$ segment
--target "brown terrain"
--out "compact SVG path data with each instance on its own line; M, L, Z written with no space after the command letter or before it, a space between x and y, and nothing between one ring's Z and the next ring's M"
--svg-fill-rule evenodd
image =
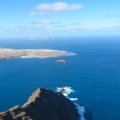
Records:
M73 102L66 98L61 92L56 92L55 94L52 90L48 90L43 88L39 88L30 96L28 100L22 107L18 106L18 105L12 108L7 111L3 112L0 113L0 120L78 120L79 115Z
M52 50L46 49L19 49L21 50L12 49L0 48L0 60L17 59L15 58L47 58L52 57L65 56L69 56L74 55L73 53L65 51Z

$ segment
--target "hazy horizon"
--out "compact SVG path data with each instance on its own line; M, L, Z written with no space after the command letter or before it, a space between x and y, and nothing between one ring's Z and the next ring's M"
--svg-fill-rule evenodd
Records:
M119 9L120 1L118 0L114 0L108 1L110 0L93 1L85 0L87 1L82 0L80 1L64 0L60 1L54 0L49 1L47 0L42 1L36 0L29 0L23 1L25 0L18 1L14 0L10 1L6 0L1 0L0 3L0 14L1 18L0 23L0 38L31 38L45 36L53 36L51 37L60 36L112 36L119 36L120 28L120 7Z

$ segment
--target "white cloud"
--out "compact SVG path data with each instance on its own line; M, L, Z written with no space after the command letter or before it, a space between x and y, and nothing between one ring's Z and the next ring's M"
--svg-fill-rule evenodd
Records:
M31 12L27 15L32 16L37 16L46 15L46 13L47 12L41 11L37 12L39 11L33 11ZM52 13L49 13L51 12L47 13L48 14L50 15Z
M113 31L120 30L120 26L119 25L117 26L113 26L109 27L111 26L107 27L108 26L104 27L89 27L91 26L86 27L88 26L84 27L86 26L81 27L77 27L73 29L73 28L70 30L79 31L84 31L85 32L90 31L88 32L97 31L103 31L101 30L106 31Z
M31 22L27 23L32 25L34 24L35 25L61 25L63 23L59 21L53 21L45 19L43 20L42 20Z
M30 40L50 40L50 37L44 36L33 36L35 37L31 37ZM47 44L49 43L44 43Z
M120 25L116 26L114 26L101 28L101 29L108 30L120 30Z
M40 4L35 7L36 10L47 11L51 11L49 10L54 11L58 11L71 10L78 10L83 8L83 6L79 4L70 4L63 2L55 2L57 3L49 4Z
M31 16L35 16L36 14L36 12L32 12L28 14Z
M55 14L57 14L61 11L76 10L84 9L82 8L84 7L80 4L69 4L65 2L55 2L57 3L49 4L48 3L38 4L35 8L34 6L34 11L32 11L29 15L33 16L40 15L44 15L49 14L50 15L54 13Z
M37 22L40 24L53 24L53 22L49 20L42 20Z
M28 32L32 31L30 32L38 31L42 31L46 30L46 27L44 26L31 26L25 25L27 26L18 26L10 28L4 28L3 31L10 32L21 32L19 33L24 32Z
M109 17L120 17L120 13L110 13L105 16Z
M75 23L71 23L67 25L71 25L76 26L81 25L81 24L77 22L73 22Z
M33 22L33 24L43 24L41 25L49 24L53 24L55 23L49 20L39 20L41 21Z

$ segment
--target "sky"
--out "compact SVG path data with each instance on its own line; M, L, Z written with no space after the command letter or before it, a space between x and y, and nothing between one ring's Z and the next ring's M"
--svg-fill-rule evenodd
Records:
M0 38L25 38L23 37L32 38L36 38L50 36L54 37L57 36L110 36L119 36L120 34L120 0L67 0L63 0L59 1L55 0L0 0Z

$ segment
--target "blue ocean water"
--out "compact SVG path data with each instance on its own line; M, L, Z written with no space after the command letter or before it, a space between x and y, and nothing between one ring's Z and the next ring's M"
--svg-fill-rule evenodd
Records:
M0 47L6 48L25 49L36 49L40 48L51 49L64 50L78 54L74 56L70 56L42 59L35 58L25 59L19 59L3 61L0 61L0 111L4 111L17 104L21 106L26 102L28 98L36 89L40 87L44 87L56 91L57 87L61 87L68 86L72 88L75 91L68 96L74 98L78 98L77 103L82 104L90 111L91 111L92 115L95 120L120 120L120 37L76 37L71 38L68 37L64 38L59 38L48 40L43 40L39 41L39 40L34 41L25 39L15 40L0 40ZM56 66L55 61L59 59L64 59L68 61L68 63L65 67L63 72Z

